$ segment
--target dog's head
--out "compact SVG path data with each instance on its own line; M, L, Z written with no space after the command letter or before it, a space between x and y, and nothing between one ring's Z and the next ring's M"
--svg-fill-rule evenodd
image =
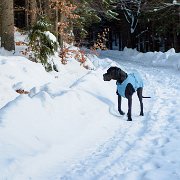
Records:
M116 80L122 82L127 78L127 73L124 72L124 71L117 67L110 67L107 71L107 73L103 74L103 77L104 81L109 81L113 79L114 80Z

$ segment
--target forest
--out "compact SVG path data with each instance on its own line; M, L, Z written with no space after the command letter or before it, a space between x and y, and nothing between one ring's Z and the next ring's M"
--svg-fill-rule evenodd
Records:
M175 0L106 0L27 0L1 0L0 9L0 28L1 46L10 51L15 50L14 31L15 27L29 34L37 30L43 31L47 30L54 34L58 40L58 44L62 48L64 43L72 43L78 46L86 46L89 48L105 48L109 49L122 50L126 47L136 49L141 52L156 51L160 51L164 52L173 47L178 53L180 50L180 3ZM43 20L47 26L42 30L36 23Z

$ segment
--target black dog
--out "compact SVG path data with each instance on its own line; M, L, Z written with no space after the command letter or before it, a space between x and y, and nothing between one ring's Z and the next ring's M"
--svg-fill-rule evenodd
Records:
M143 87L143 83L142 79L139 74L137 72L129 74L125 73L124 71L117 67L110 67L107 71L107 73L103 74L103 77L104 81L109 81L112 79L118 81L116 82L117 86L117 92L116 92L118 96L118 110L121 115L122 115L126 114L121 110L121 96L127 98L128 100L128 111L127 115L128 117L128 121L132 121L131 115L132 103L132 96L135 91L137 91L137 95L139 99L140 103L140 116L142 116L144 115L143 110L143 105L142 98L151 98L149 97L143 97L142 95Z

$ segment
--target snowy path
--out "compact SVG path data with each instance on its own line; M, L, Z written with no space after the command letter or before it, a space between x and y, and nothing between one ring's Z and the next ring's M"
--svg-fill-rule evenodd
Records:
M2 83L0 83L0 93L1 91L0 103L0 180L24 180L28 179L37 180L97 180L101 179L106 180L179 180L180 178L180 157L180 145L179 141L180 137L180 98L179 94L180 86L180 72L171 69L157 68L135 61L116 61L119 65L127 71L131 71L135 70L139 71L145 81L144 95L153 97L150 99L144 99L144 117L139 117L139 102L136 95L133 96L132 118L133 122L127 122L127 117L119 115L117 111L117 99L115 82L104 82L101 77L108 65L117 64L111 60L103 59L101 63L99 58L95 59L101 66L94 71L88 71L79 66L78 62L72 61L64 67L63 65L61 71L57 78L45 72L42 66L36 64L20 58L12 57L11 58L2 56L0 66ZM15 89L20 87L31 90L30 95L20 95L15 92ZM122 109L127 113L127 100L123 99ZM119 56L109 56L114 60Z
M93 153L86 158L81 160L78 164L76 164L63 175L56 178L65 179L108 179L127 179L131 180L140 179L154 179L163 180L171 178L172 180L180 179L180 175L179 168L180 170L179 158L176 157L176 152L180 152L180 147L178 144L178 140L180 136L180 125L178 121L180 120L180 112L178 108L180 107L180 96L177 96L180 86L180 82L177 74L170 70L150 68L131 63L120 63L126 70L129 67L136 69L146 78L146 88L144 94L152 96L151 100L144 100L146 115L142 118L136 115L133 122L126 122L124 121L120 122L119 127L115 135L102 145ZM137 108L133 107L139 112L139 107ZM177 146L177 150L173 148Z

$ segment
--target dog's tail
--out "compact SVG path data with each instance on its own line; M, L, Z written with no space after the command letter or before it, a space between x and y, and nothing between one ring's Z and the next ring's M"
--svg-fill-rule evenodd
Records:
M150 97L142 96L142 98L152 98Z

